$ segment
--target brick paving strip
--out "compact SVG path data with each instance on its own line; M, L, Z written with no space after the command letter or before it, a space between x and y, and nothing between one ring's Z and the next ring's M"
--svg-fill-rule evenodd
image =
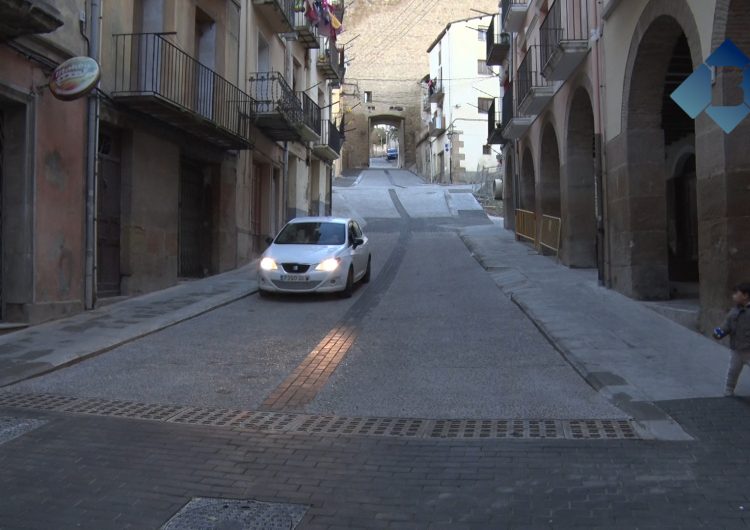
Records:
M332 330L312 351L302 362L266 399L261 406L261 410L276 411L300 410L306 405L312 402L316 395L325 385L330 377L341 362L353 344L356 338L356 331L355 327L341 326Z

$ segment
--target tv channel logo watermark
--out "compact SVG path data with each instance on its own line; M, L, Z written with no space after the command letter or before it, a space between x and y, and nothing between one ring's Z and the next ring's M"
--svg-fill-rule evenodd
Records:
M728 38L707 59L705 63L700 65L670 96L693 120L704 110L725 133L731 133L750 112L750 59ZM742 104L733 106L718 106L712 104L712 68L736 68L744 71L741 85L744 93L744 100Z

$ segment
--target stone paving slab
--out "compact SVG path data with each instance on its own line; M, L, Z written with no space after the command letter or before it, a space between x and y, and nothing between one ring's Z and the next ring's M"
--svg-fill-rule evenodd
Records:
M254 262L239 269L207 278L184 282L171 288L129 299L98 309L0 336L0 388L53 370L114 348L235 301L257 291L256 269L258 263Z
M670 419L650 403L657 401L721 396L728 358L727 348L654 312L643 304L597 284L595 271L568 269L551 258L540 255L529 245L516 241L513 234L497 226L469 227L462 230L461 237L474 256L490 274L500 289L510 297L537 325L590 384L606 395L619 407L666 436L682 436ZM750 394L750 381L744 379L738 387L738 394Z

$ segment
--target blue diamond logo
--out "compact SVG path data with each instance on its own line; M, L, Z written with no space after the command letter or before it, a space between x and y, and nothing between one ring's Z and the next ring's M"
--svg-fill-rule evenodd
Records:
M711 70L705 64L701 64L670 96L690 117L694 119L711 104L712 98Z
M727 39L708 58L705 64L700 65L670 96L693 120L704 110L726 133L730 133L743 120L750 114L750 60L731 40ZM741 86L744 92L744 103L736 106L719 106L711 105L712 97L712 71L707 65L714 67L737 68L744 70L743 79Z

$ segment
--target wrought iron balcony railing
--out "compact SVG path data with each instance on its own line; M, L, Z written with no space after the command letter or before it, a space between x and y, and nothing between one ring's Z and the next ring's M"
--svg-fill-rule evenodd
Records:
M313 134L309 135L303 135L306 141L310 141L317 140L321 134L321 108L304 92L298 92L298 96L302 104L303 116L302 124Z
M254 101L250 96L215 72L192 57L170 42L161 34L147 33L115 34L114 88L111 95L114 99L219 146L232 149L251 147L250 127L253 119Z
M487 144L500 144L502 136L501 131L501 119L502 119L500 107L498 104L499 98L494 98L488 110L488 127Z
M322 126L322 135L319 143L314 144L313 151L318 157L331 161L339 159L342 142L341 134L335 124L327 120L324 120Z
M345 73L345 65L344 48L339 49L335 46L334 42L330 39L323 38L321 42L321 50L324 50L319 55L317 62L318 67L323 75L324 78L334 82L336 84L343 81Z
M252 73L249 79L250 93L255 101L255 108L257 124L270 139L282 141L300 140L299 127L304 121L304 113L302 103L282 75L278 72L258 72Z
M555 0L542 24L539 31L541 50L541 67L549 79L561 80L566 78L580 62L583 55L587 52L590 29L588 6L588 0ZM560 72L554 72L558 67L562 67Z
M539 45L533 45L528 48L526 55L519 65L516 78L518 89L518 106L519 114L526 115L535 115L544 107L552 95L552 85L542 76L542 68Z
M511 40L510 34L502 31L502 27L499 20L499 15L493 16L487 31L486 40L486 64L489 66L501 66L509 54Z
M503 133L508 125L514 117L514 111L513 92L511 87L506 89L502 98L496 98L491 105L488 114L488 144L499 144L504 145L509 141L508 137Z

